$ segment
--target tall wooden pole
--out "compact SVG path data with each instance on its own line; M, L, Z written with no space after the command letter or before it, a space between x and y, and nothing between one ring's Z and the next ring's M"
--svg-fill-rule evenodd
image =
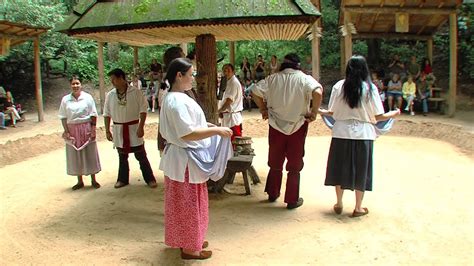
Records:
M42 92L41 72L40 61L40 48L39 37L34 38L34 68L35 84L35 88L36 100L38 112L38 120L39 122L44 121L43 101Z
M427 40L427 56L429 60L431 65L433 65L433 38L431 38Z
M98 62L99 86L100 94L99 92L100 102L100 109L102 115L105 102L105 91L104 72L104 68L103 51L103 47L104 43L102 42L98 42Z
M345 55L344 38L342 36L340 39L340 62L341 78L345 76L345 70L346 66L345 59L346 56Z
M317 22L312 25L312 37L313 35L312 44L312 75L315 79L319 81L320 79L320 47L319 28L318 30L319 23L319 19Z
M346 12L345 11L344 20L344 25L346 26L347 32L345 36L344 37L344 41L345 59L345 63L346 65L352 55L352 34L349 25L351 22L350 13Z
M235 68L235 42L233 41L229 41L230 58L230 62Z
M214 36L210 34L196 36L196 46L197 68L198 74L196 78L197 87L198 101L203 109L208 122L217 123L218 119L217 108L217 67L216 63L217 59L216 48L216 40Z
M138 63L138 47L133 47L133 66L136 67Z
M449 33L450 39L450 57L449 80L449 85L448 108L448 116L453 117L455 113L456 109L457 79L457 42L458 44L457 37L457 14L452 12L449 16L449 24L450 29Z

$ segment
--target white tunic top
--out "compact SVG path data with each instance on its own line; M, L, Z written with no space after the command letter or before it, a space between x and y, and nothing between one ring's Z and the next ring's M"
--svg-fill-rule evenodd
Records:
M73 124L82 123L86 122L91 121L90 117L93 116L97 117L98 116L95 104L93 97L89 94L81 90L80 96L76 99L72 94L68 94L63 97L61 101L58 118L62 119L66 118L68 124Z
M357 108L350 108L343 96L343 88L344 80L341 80L335 84L332 89L328 108L330 112L333 112L333 117L336 121L332 131L332 136L335 138L369 140L374 140L377 136L374 125L376 123L375 116L384 113L384 109L376 86L372 84L369 90L368 83L363 83L361 102Z
M222 126L231 127L242 124L243 119L241 112L243 109L243 104L242 89L241 85L239 81L234 74L226 83L226 88L223 95L222 102L225 102L226 99L231 99L232 101L229 107L223 115Z
M129 86L126 93L126 104L124 105L119 104L117 93L115 88L108 92L105 100L103 117L110 117L114 123L125 123L140 119L140 113L147 113L148 104L145 97L139 89ZM143 145L143 138L138 138L137 135L138 123L129 126L130 147L134 147ZM123 144L122 125L118 124L113 124L113 142L116 147L123 148Z
M318 88L323 88L313 77L305 74L301 71L287 68L260 81L253 87L252 92L265 100L267 104L270 126L286 135L290 135L297 131L305 122L305 115L310 109L310 102L312 99L312 93Z
M185 170L188 165L189 173L189 183L202 183L207 181L208 175L198 169L188 157L185 148L208 148L211 144L210 138L194 141L184 141L182 137L188 135L198 128L207 128L207 122L204 114L197 102L184 93L178 92L168 92L164 98L161 109L160 118L160 125L159 129L161 134L167 141L168 145L160 162L160 168L166 176L173 180L180 182L184 182Z

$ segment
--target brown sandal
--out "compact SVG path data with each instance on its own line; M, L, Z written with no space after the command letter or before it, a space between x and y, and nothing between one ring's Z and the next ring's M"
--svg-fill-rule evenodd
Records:
M354 217L358 217L366 215L370 212L369 211L367 208L363 208L364 212L358 212L354 210L351 217L354 218Z
M204 260L210 258L212 255L212 251L208 251L204 250L202 251L200 251L199 255L195 255L184 253L185 252L181 251L181 258L185 260L190 260L194 259L199 260Z
M337 206L337 205L336 203L333 207L334 212L337 214L341 214L343 209L343 207L341 206Z

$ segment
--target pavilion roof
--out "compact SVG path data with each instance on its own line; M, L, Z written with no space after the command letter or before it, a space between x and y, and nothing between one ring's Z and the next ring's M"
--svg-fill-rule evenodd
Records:
M352 35L353 38L386 38L409 39L427 39L432 37L443 24L447 22L449 18L449 14L457 12L457 8L462 4L462 0L341 0L339 19L339 24L343 25L346 18L355 26L356 34ZM396 32L396 13L405 13L408 17L408 32Z
M130 0L126 1L88 0L79 3L72 14L62 24L57 26L56 30L77 37L91 39L104 42L117 42L124 43L134 46L142 46L188 42L194 42L196 36L203 34L212 34L219 40L237 41L242 40L295 40L305 36L313 23L320 17L320 13L310 0L247 0L243 1L229 0Z
M48 31L50 28L39 27L18 23L12 22L5 20L0 20L0 51L8 51L10 47L14 46L35 38ZM7 45L9 47L3 47Z

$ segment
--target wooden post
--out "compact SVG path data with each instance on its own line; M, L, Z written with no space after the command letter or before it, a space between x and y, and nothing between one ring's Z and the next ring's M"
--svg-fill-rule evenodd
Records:
M341 70L341 78L344 77L345 77L345 68L346 70L345 55L344 39L341 35L340 42L340 60L341 66L340 64Z
M134 68L137 66L138 62L138 47L133 47L133 56L134 56L133 60L133 64Z
M218 119L217 108L217 97L216 93L217 87L217 67L216 63L217 59L216 48L216 40L214 36L210 34L196 36L196 52L198 77L196 77L198 101L204 111L207 121L211 123L217 123Z
M350 17L350 13L346 12L345 11L344 20L344 25L345 25L347 29L347 33L345 37L344 35L344 44L345 58L344 61L346 65L352 55L352 34L348 26L351 21Z
M431 38L427 40L427 56L429 60L431 65L433 65L433 38Z
M312 44L312 75L315 79L319 81L320 79L320 41L318 29L319 23L319 19L317 22L312 25L312 37L313 35Z
M187 52L187 43L181 43L180 46L183 51L183 52L186 57L188 53Z
M103 47L104 43L102 42L98 42L98 64L99 84L100 110L101 114L103 114L103 110L105 102L105 91L104 72L104 68L103 51Z
M457 20L457 14L453 12L449 16L449 24L450 32L449 30L450 42L450 60L449 77L448 112L448 117L453 117L455 113L456 109L457 79Z
M44 121L43 101L42 94L41 70L40 63L40 58L39 37L34 38L34 68L35 84L35 88L36 100L38 112L38 120L39 122Z
M232 64L235 68L235 42L233 41L229 41L229 45L230 55L229 54L230 60L230 64Z

